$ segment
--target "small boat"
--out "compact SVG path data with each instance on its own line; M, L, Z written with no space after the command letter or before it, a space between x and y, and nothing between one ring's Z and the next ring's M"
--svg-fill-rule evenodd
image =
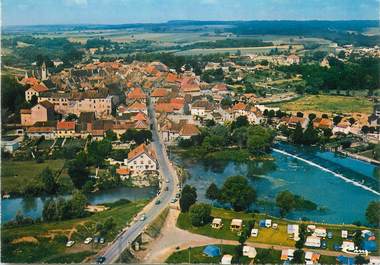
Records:
M4 199L9 199L10 197L10 195L9 194L5 194L1 197Z

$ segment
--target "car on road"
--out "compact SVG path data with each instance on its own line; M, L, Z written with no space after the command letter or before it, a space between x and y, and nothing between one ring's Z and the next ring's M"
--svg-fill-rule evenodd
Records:
M169 190L168 185L165 189L165 191L168 191Z
M176 196L177 199L180 198L180 193L177 193Z
M171 201L171 203L175 203L177 200L177 198L173 198Z
M158 205L162 202L160 200L156 200L155 203L155 205Z
M100 244L104 244L105 243L105 239L104 238L100 238L99 242Z
M144 214L142 214L140 218L140 221L144 221L146 219L146 215Z
M165 182L168 183L170 182L169 179L166 179Z
M100 256L96 258L96 262L97 264L101 264L105 262L106 258L107 257L101 256Z
M66 243L66 247L70 247L74 245L75 243L75 241L69 241Z
M90 241L94 240L90 237L88 237L84 240L84 244L88 244L92 242Z

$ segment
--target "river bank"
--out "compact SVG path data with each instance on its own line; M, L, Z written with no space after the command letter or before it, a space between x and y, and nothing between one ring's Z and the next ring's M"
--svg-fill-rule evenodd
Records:
M38 196L36 197L31 197L3 199L1 202L2 214L1 219L2 223L12 220L18 212L22 214L26 217L30 217L34 219L41 217L42 213L43 207L44 202L50 198L55 198L59 196ZM135 201L149 199L153 197L156 193L156 187L140 188L135 188L121 187L119 188L111 189L104 191L91 194L88 195L88 202L91 204L98 204L111 203L117 201L121 199L126 199L130 201ZM72 195L65 195L64 198L68 198Z

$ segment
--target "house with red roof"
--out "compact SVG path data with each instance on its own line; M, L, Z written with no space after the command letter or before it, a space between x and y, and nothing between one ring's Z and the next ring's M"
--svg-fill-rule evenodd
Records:
M132 91L127 94L127 98L129 101L133 101L137 100L145 103L146 101L147 96L146 95L141 88L137 87L133 89L132 90Z
M74 137L76 134L76 123L73 121L58 121L57 124L56 136L61 138L61 137L65 138L66 137Z
M184 76L180 84L180 89L182 93L186 94L199 95L200 93L200 79L194 76Z
M31 101L33 96L36 96L38 99L38 97L40 94L40 93L48 91L48 88L41 83L34 83L30 88L25 91L25 97L26 101L30 102Z
M161 98L162 98L168 95L168 91L164 88L155 88L150 95L151 97L152 102L155 103Z
M127 107L126 113L137 113L142 112L147 115L147 108L145 104L141 102L137 101L135 101Z
M125 159L124 163L130 171L132 176L133 175L139 175L154 172L158 170L158 164L155 152L148 146L144 144L142 144L137 147L128 153L128 157L129 158Z

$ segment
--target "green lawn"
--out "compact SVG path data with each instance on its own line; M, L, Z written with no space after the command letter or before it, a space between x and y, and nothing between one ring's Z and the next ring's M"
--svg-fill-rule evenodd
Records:
M364 113L368 114L372 113L373 107L373 103L363 97L332 96L328 95L308 95L295 100L283 103L275 104L275 105L286 111L310 111L326 113Z
M67 262L79 262L100 248L100 246L84 245L83 241L86 237L94 235L96 223L103 223L107 218L112 217L116 224L112 231L109 231L106 236L106 242L111 241L124 226L146 205L147 201L138 201L116 205L109 210L94 214L88 217L58 222L44 223L11 228L2 228L2 261L12 263L58 262L64 261ZM69 248L65 247L68 237L76 241L73 247ZM33 239L34 242L29 241L26 239ZM13 241L18 240L22 242Z
M250 260L248 257L241 257L240 260L237 260L236 246L228 245L217 245L221 250L221 256L213 257L208 257L203 254L203 250L206 246L196 247L192 248L190 251L187 249L174 252L166 261L166 263L189 263L189 252L190 254L190 263L208 263L219 264L221 260L223 255L228 254L233 255L233 262L244 264L248 264Z
M293 221L271 217L264 214L256 214L239 212L218 208L212 208L212 217L217 217L222 218L223 226L221 229L212 229L210 223L200 227L192 226L188 213L181 213L177 221L177 226L180 228L191 231L191 232L217 238L223 239L238 240L238 232L232 232L229 228L232 219L236 218L243 219L243 225L251 220L255 220L255 228L258 228L259 219L272 219L272 223L278 223L278 229L268 228L259 228L258 237L249 237L247 242L255 242L279 245L294 247L295 243L296 242L289 238L287 232L287 224L300 224L301 222L297 221ZM363 229L366 227L359 227L352 225L321 224L320 226L325 228L329 231L333 232L333 239L327 239L327 248L334 251L333 244L342 244L341 234L341 230L344 229L352 232L358 229ZM370 229L377 234L379 233L379 229ZM312 222L302 222L306 224L317 224Z
M2 161L1 173L1 177L2 191L5 192L17 194L23 193L25 191L25 187L29 185L40 185L39 175L47 166L54 171L61 170L64 165L65 161L61 159L59 160L46 160L42 163L36 163L36 161L10 161L8 160Z

